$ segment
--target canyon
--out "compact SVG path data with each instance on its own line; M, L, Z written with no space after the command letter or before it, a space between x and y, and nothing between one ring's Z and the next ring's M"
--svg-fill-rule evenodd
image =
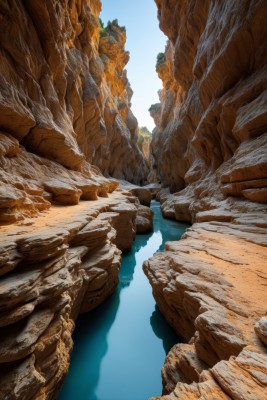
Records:
M266 0L243 0L219 2L208 0L156 0L160 28L168 38L166 49L158 58L157 71L163 83L159 103L149 108L155 122L149 156L147 142L141 152L138 142L138 123L131 110L132 91L125 68L130 56L125 49L126 32L116 19L104 26L100 19L101 0L58 1L6 0L0 4L0 249L0 397L5 400L26 399L56 399L68 370L75 322L79 314L89 312L102 303L117 287L122 252L131 249L136 233L151 231L153 214L148 207L153 196L160 200L163 217L193 223L180 241L167 243L163 252L157 253L143 264L159 309L182 340L170 350L162 370L163 394L152 399L228 399L261 400L267 397L267 337L266 296L267 192L267 12Z

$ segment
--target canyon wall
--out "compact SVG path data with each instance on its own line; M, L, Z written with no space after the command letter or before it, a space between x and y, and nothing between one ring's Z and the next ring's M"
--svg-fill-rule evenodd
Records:
M131 90L124 68L129 58L128 54L124 49L126 32L116 24L109 24L104 37L100 33L99 15L101 8L100 0L87 0L72 2L51 0L44 2L11 0L1 2L0 9L1 26L0 47L0 177L2 184L0 190L0 223L9 223L37 213L50 207L51 202L63 204L77 204L80 198L86 200L106 195L117 187L116 181L104 179L100 171L107 177L111 176L131 181L138 184L145 182L147 171L146 163L137 145L137 122L130 109Z
M138 144L148 163L150 162L150 145L152 138L152 134L148 129L147 127L140 127L138 131Z
M138 144L138 123L131 110L131 99L133 92L127 77L125 66L129 60L129 54L125 49L126 33L125 28L119 26L117 20L115 20L102 29L99 45L99 54L102 65L95 65L95 74L99 74L103 66L104 73L101 86L102 98L102 103L104 106L104 117L107 134L107 139L105 143L94 156L93 163L99 166L105 175L112 176L119 179L123 179L136 184L143 184L146 180L148 172L148 168L142 152L140 152Z
M240 205L244 208L252 209L251 202L267 204L266 174L266 104L267 92L266 41L267 29L263 21L266 16L266 5L264 1L243 1L218 3L210 1L173 2L169 1L156 1L159 11L160 26L169 39L164 56L159 61L157 65L158 76L163 80L163 89L160 94L161 108L152 107L151 112L157 126L152 145L152 153L155 159L154 168L163 187L168 187L172 193L176 193L163 208L164 212L177 218L191 221L198 220L198 214L209 209L214 209L214 214L223 201L225 209ZM183 208L184 216L179 210ZM253 208L260 208L259 204Z
M152 230L152 214L148 208L140 205L138 200L130 192L118 189L118 181L109 177L127 180L139 185L145 181L148 170L146 162L137 144L137 122L130 109L132 92L124 69L130 55L125 51L126 32L115 20L104 29L99 22L100 0L57 1L7 0L0 3L0 279L0 398L6 400L39 399L55 399L68 370L70 353L73 345L71 336L79 313L90 311L104 301L117 287L122 250L130 250L136 231ZM140 188L140 196L147 192Z
M267 188L267 51L266 1L246 0L229 1L197 0L188 1L156 0L161 30L169 37L165 53L158 56L157 71L163 83L159 104L153 105L150 111L156 122L152 143L152 173L161 183L162 189L158 194L164 216L194 223L180 242L167 243L165 252L154 256L143 265L153 289L153 294L161 311L185 343L175 346L168 355L162 372L164 396L154 399L243 399L250 400L267 398L267 340L266 298Z

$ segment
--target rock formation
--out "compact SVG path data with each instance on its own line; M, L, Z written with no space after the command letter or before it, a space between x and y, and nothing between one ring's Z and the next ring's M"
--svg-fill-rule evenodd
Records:
M77 206L52 207L36 219L25 219L22 223L0 227L0 328L1 345L0 356L0 399L54 399L68 370L70 352L73 345L71 335L75 326L74 322L80 312L88 312L105 300L117 287L121 250L129 250L135 235L136 197L114 192L107 198L90 202L82 202Z
M115 21L103 29L98 20L101 7L100 0L86 0L67 2L54 0L40 1L27 0L23 1L1 1L0 8L0 198L0 335L1 340L0 361L0 398L5 400L20 399L55 399L68 369L72 341L71 337L78 313L90 311L106 299L117 287L121 251L130 249L137 230L151 229L151 213L130 192L117 189L120 183L111 177L125 179L138 184L146 180L147 164L137 144L137 122L130 109L131 89L124 69L129 57L124 48L127 33ZM140 197L151 197L150 192L140 191Z
M80 199L95 199L97 195L105 196L116 188L116 183L103 178L95 166L99 167L104 175L128 180L138 184L145 181L147 170L146 164L137 144L137 122L130 109L131 91L124 68L130 55L124 50L126 32L117 25L109 24L105 37L100 37L100 26L98 18L101 7L100 0L85 0L67 4L53 0L42 2L28 0L24 2L12 1L3 1L0 6L1 24L0 47L1 55L0 76L0 179L3 184L0 189L0 223L8 223L36 213L50 206L51 201L63 204L77 204Z
M267 10L265 1L188 1L155 0L158 7L160 26L169 39L165 53L158 57L157 71L163 82L163 89L160 94L160 104L150 108L156 124L152 142L153 171L164 188L158 193L163 213L166 217L195 223L181 241L167 244L165 252L154 256L143 265L151 284L156 301L169 322L186 343L175 346L168 355L162 373L165 395L156 399L241 399L250 400L267 398L266 298L266 253L267 233L266 229L267 177L267 91L267 28L266 24Z
M104 116L107 135L107 139L105 144L95 156L92 161L99 166L105 175L109 175L119 179L124 179L136 184L143 184L146 180L148 169L142 153L140 151L137 143L138 137L138 124L136 119L131 110L131 98L133 93L127 78L127 74L124 68L129 59L129 53L124 50L126 38L125 28L119 26L116 20L102 29L99 45L99 54L104 72L101 88L102 94L102 103L104 107ZM99 65L95 65L95 69L99 75Z
M164 391L166 395L157 399L172 399L174 394L179 398L201 399L200 393L204 393L207 399L261 399L267 396L267 353L264 343L266 344L266 318L261 318L266 312L266 272L265 268L267 260L266 251L267 235L263 228L255 228L252 232L248 232L249 225L230 226L224 223L207 222L194 224L187 232L181 241L167 243L165 252L156 254L144 264L144 269L153 288L153 294L161 311L183 341L191 344L177 344L169 353L162 372ZM249 395L248 390L253 391Z
M234 202L251 209L251 201L266 203L266 84L267 80L266 55L266 27L263 21L267 13L264 1L239 1L222 4L214 4L209 1L193 1L191 9L184 0L175 5L172 1L156 0L159 10L160 26L169 38L164 57L158 59L157 72L163 81L163 89L160 94L161 107L152 106L151 114L155 119L157 127L152 144L152 152L156 161L154 167L163 187L168 187L172 193L177 193L168 202L163 208L163 212L175 214L175 204L183 204L188 215L187 220L196 220L196 214L202 210L218 208L223 201L232 208ZM216 19L222 17L221 25L216 23Z
M148 163L149 163L150 159L150 145L152 138L152 134L148 129L147 127L140 127L138 131L138 144Z

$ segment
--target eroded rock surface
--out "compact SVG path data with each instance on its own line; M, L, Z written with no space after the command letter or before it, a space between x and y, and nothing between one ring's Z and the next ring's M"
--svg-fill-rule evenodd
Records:
M189 216L185 219L196 220L196 212L219 208L224 200L223 208L233 208L234 203L242 204L243 212L252 207L251 202L266 204L266 179L267 175L266 154L266 109L267 93L266 26L263 22L267 12L265 2L261 1L214 3L208 0L202 1L194 0L189 8L187 1L182 1L176 5L168 0L156 0L159 11L160 26L169 39L164 56L159 61L157 67L158 74L163 82L163 89L160 94L161 104L153 105L150 110L157 126L152 141L153 170L164 187L168 187L175 195L161 207L168 215L172 210L172 215L179 219L175 209L183 209ZM216 23L220 18L222 23Z
M160 104L153 105L150 110L156 124L151 145L152 157L150 181L161 181L162 189L157 195L165 217L195 223L181 241L167 244L165 253L156 255L145 263L144 268L152 286L156 301L168 321L186 343L175 346L168 355L162 373L165 394L157 399L262 399L267 397L266 300L266 251L267 233L266 214L267 143L266 88L267 78L266 5L264 1L188 1L155 0L158 7L160 26L169 39L165 53L158 57L157 71L163 82L163 89L160 94Z
M267 392L267 359L266 336L266 310L266 265L267 261L266 250L267 235L264 229L246 225L230 226L226 223L211 222L194 224L187 232L181 242L167 242L165 252L156 254L144 264L144 269L153 288L153 294L161 311L180 337L189 344L181 344L174 347L168 355L162 372L164 393L171 395L156 398L168 399L173 397L198 399L205 393L205 398L258 399L266 398ZM212 388L216 388L216 398Z
M109 197L90 202L82 202L74 207L66 206L54 206L34 220L29 218L20 223L0 228L0 275L0 337L1 341L0 360L0 399L55 399L68 370L69 358L73 343L71 337L78 314L82 312L88 312L104 301L115 289L118 283L118 276L122 250L130 249L135 236L137 208L133 197L118 193L113 193Z
M130 56L125 50L126 32L115 20L103 29L99 20L101 5L100 0L86 0L67 2L54 0L43 1L3 1L0 5L0 245L0 399L55 399L68 369L72 342L71 336L79 313L90 311L104 301L116 289L122 251L130 249L136 232L136 221L139 202L130 192L115 191L119 185L117 180L110 178L125 179L136 184L144 183L148 172L147 163L137 144L137 121L131 110L132 93L125 68Z
M147 185L142 187L135 185L132 184L126 181L119 181L120 185L120 187L122 190L130 192L130 193L138 198L141 204L146 206L150 206L152 198L153 198L153 187L150 187L150 185Z
M139 205L138 207L136 219L136 231L139 233L143 233L151 231L153 231L153 214L154 216L153 210L145 206Z
M125 29L118 26L117 21L114 21L106 26L102 32L99 44L99 54L103 67L103 78L101 86L102 102L104 109L104 117L107 135L107 139L105 143L96 154L93 160L105 174L137 184L143 184L146 180L148 172L148 168L146 160L137 143L138 139L138 122L131 110L131 100L133 93L129 82L127 78L127 73L125 67L129 60L129 52L125 51L126 34ZM95 67L99 74L99 64Z
M10 223L37 213L50 207L51 203L73 205L78 204L80 199L93 200L100 196L105 196L116 188L118 184L102 177L99 168L104 175L128 180L138 184L142 183L146 180L147 168L144 158L137 145L137 122L130 109L132 92L124 69L130 55L124 49L126 37L125 30L116 24L109 24L103 38L98 17L101 9L100 0L83 0L79 2L64 3L53 0L38 2L29 0L25 2L7 1L2 2L0 8L1 23L0 46L1 57L0 74L0 183L0 223Z

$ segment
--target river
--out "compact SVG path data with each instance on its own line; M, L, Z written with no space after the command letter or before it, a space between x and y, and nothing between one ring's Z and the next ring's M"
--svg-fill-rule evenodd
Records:
M73 338L75 343L71 358L70 369L58 400L145 400L154 395L160 395L162 390L161 381L161 370L167 353L174 344L179 342L175 332L170 328L157 308L152 294L152 290L142 269L142 263L157 251L162 251L166 241L178 240L189 225L162 218L158 202L153 201L151 205L154 212L154 233L137 235L131 251L123 255L120 276L120 284L116 292L94 311L79 317L76 326Z

